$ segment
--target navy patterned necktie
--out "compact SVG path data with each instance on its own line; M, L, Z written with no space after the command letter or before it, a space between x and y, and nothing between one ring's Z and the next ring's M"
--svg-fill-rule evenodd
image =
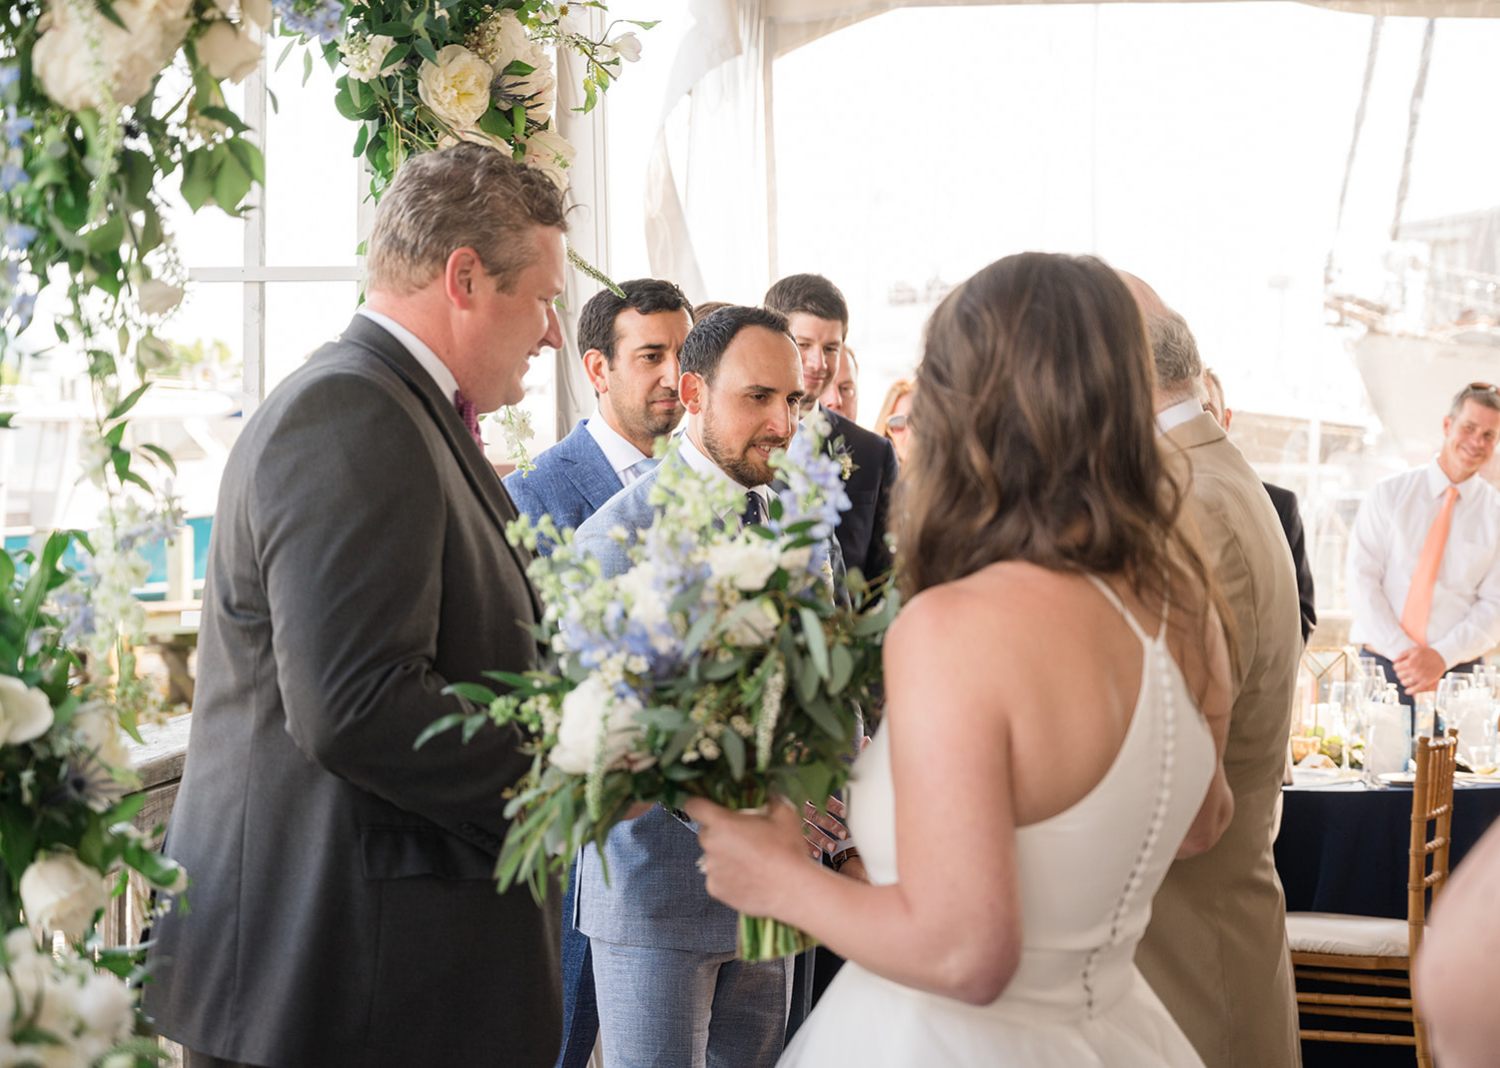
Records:
M481 450L485 448L479 425L475 404L467 399L461 391L455 391L454 398L455 407L465 427Z
M742 514L742 526L746 527L763 523L765 518L762 497L756 492L749 490L746 494L746 506Z

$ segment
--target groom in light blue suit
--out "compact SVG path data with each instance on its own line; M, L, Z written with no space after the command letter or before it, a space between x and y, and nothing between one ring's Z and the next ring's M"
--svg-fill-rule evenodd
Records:
M526 474L514 472L503 481L520 511L535 521L549 514L559 530L578 527L608 501L655 466L652 456L656 437L672 433L684 414L678 395L678 354L691 326L691 304L676 285L664 280L640 279L622 283L623 297L607 289L590 298L580 313L578 333L583 362L598 399L598 413L578 423L565 439L536 456L536 469ZM595 1045L598 1026L589 942L573 925L577 879L571 879L563 913L562 957L564 1040L555 1068L584 1068ZM550 552L551 542L542 542L539 551Z
M579 867L577 925L590 942L606 1068L770 1068L780 1055L791 994L791 958L753 964L735 959L737 913L709 897L696 863L701 854L694 829L659 806L611 831L605 847L610 881L606 884L597 850L585 848ZM770 453L790 442L804 389L799 357L781 314L764 309L730 306L711 313L694 327L681 349L679 393L689 415L680 450L674 459L709 477L727 480L745 493L744 513L721 516L726 523L755 522L767 514ZM606 575L618 574L630 566L625 547L656 518L648 497L659 473L653 470L609 501L577 530L577 546L601 560Z

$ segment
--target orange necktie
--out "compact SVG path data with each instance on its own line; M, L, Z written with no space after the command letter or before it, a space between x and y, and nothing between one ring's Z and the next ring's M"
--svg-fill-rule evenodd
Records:
M1419 645L1427 645L1426 632L1437 574L1450 529L1453 508L1459 493L1457 487L1450 485L1445 492L1443 504L1428 533L1413 573L1401 620L1402 629Z

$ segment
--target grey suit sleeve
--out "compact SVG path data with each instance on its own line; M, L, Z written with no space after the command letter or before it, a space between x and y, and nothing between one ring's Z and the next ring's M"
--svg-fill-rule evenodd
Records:
M449 682L435 671L446 568L448 508L430 447L409 416L369 381L345 377L305 391L289 410L264 450L250 490L258 559L271 610L274 677L268 664L264 677L279 684L289 734L308 759L353 784L494 851L505 828L503 792L530 766L515 728L481 730L467 746L452 731L413 751L415 738L435 719L473 706L440 692ZM494 642L531 640L518 624L514 636L493 636ZM470 634L450 639L481 643L488 637Z

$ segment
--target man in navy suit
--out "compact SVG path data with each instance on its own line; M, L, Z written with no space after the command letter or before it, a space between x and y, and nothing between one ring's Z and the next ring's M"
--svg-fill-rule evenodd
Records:
M861 427L843 415L820 405L817 398L837 379L848 332L849 314L846 300L836 285L819 274L794 274L777 281L766 294L764 304L788 317L790 333L799 351L807 393L802 406L803 417L819 407L832 426L826 447L848 456L851 470L845 482L851 505L836 530L846 568L857 568L873 583L893 567L893 555L886 539L890 495L899 470L892 442ZM788 1032L790 1038L839 969L843 960L820 946L798 958Z
M889 440L864 429L842 415L824 408L823 413L832 425L827 447L848 456L851 470L845 488L852 504L836 530L846 568L859 569L868 580L875 581L890 571L894 559L885 538L890 496L899 469L894 449ZM828 278L813 274L795 274L777 281L765 295L765 306L787 317L790 333L799 350L806 392L801 408L804 417L818 406L818 398L836 378L849 324L848 306L840 290Z
M678 352L692 324L690 303L677 286L664 280L640 279L622 283L623 298L607 289L590 299L581 312L578 330L585 368L598 399L598 413L578 423L565 439L535 457L536 469L528 473L514 472L503 481L520 510L535 520L549 514L559 529L576 528L604 503L651 468L654 440L675 430L684 413L678 394Z
M780 1055L791 989L789 960L749 963L735 958L737 913L710 897L696 862L702 855L693 829L659 806L611 831L605 847L609 884L595 849L585 849L579 867L578 926L590 939L606 1068L769 1068ZM680 391L689 416L679 453L668 462L687 465L707 477L727 480L743 492L744 512L721 516L727 525L767 514L771 453L790 442L804 393L800 363L782 316L766 309L731 306L712 313L694 327L682 348ZM607 576L630 567L626 549L611 533L623 527L630 542L656 519L649 497L657 477L655 470L614 497L578 529L577 547L599 559Z
M652 454L656 437L672 433L684 414L678 395L678 354L692 324L690 303L678 287L665 280L639 279L622 283L623 298L606 288L588 301L580 314L578 331L585 367L598 399L597 414L579 422L568 436L536 457L535 471L510 474L504 481L519 510L535 521L547 513L559 529L576 528L616 494L655 466ZM563 905L562 961L564 1026L563 1045L555 1068L585 1068L599 1032L589 941L574 925L577 885L576 870ZM542 542L538 551L549 552L550 543Z

